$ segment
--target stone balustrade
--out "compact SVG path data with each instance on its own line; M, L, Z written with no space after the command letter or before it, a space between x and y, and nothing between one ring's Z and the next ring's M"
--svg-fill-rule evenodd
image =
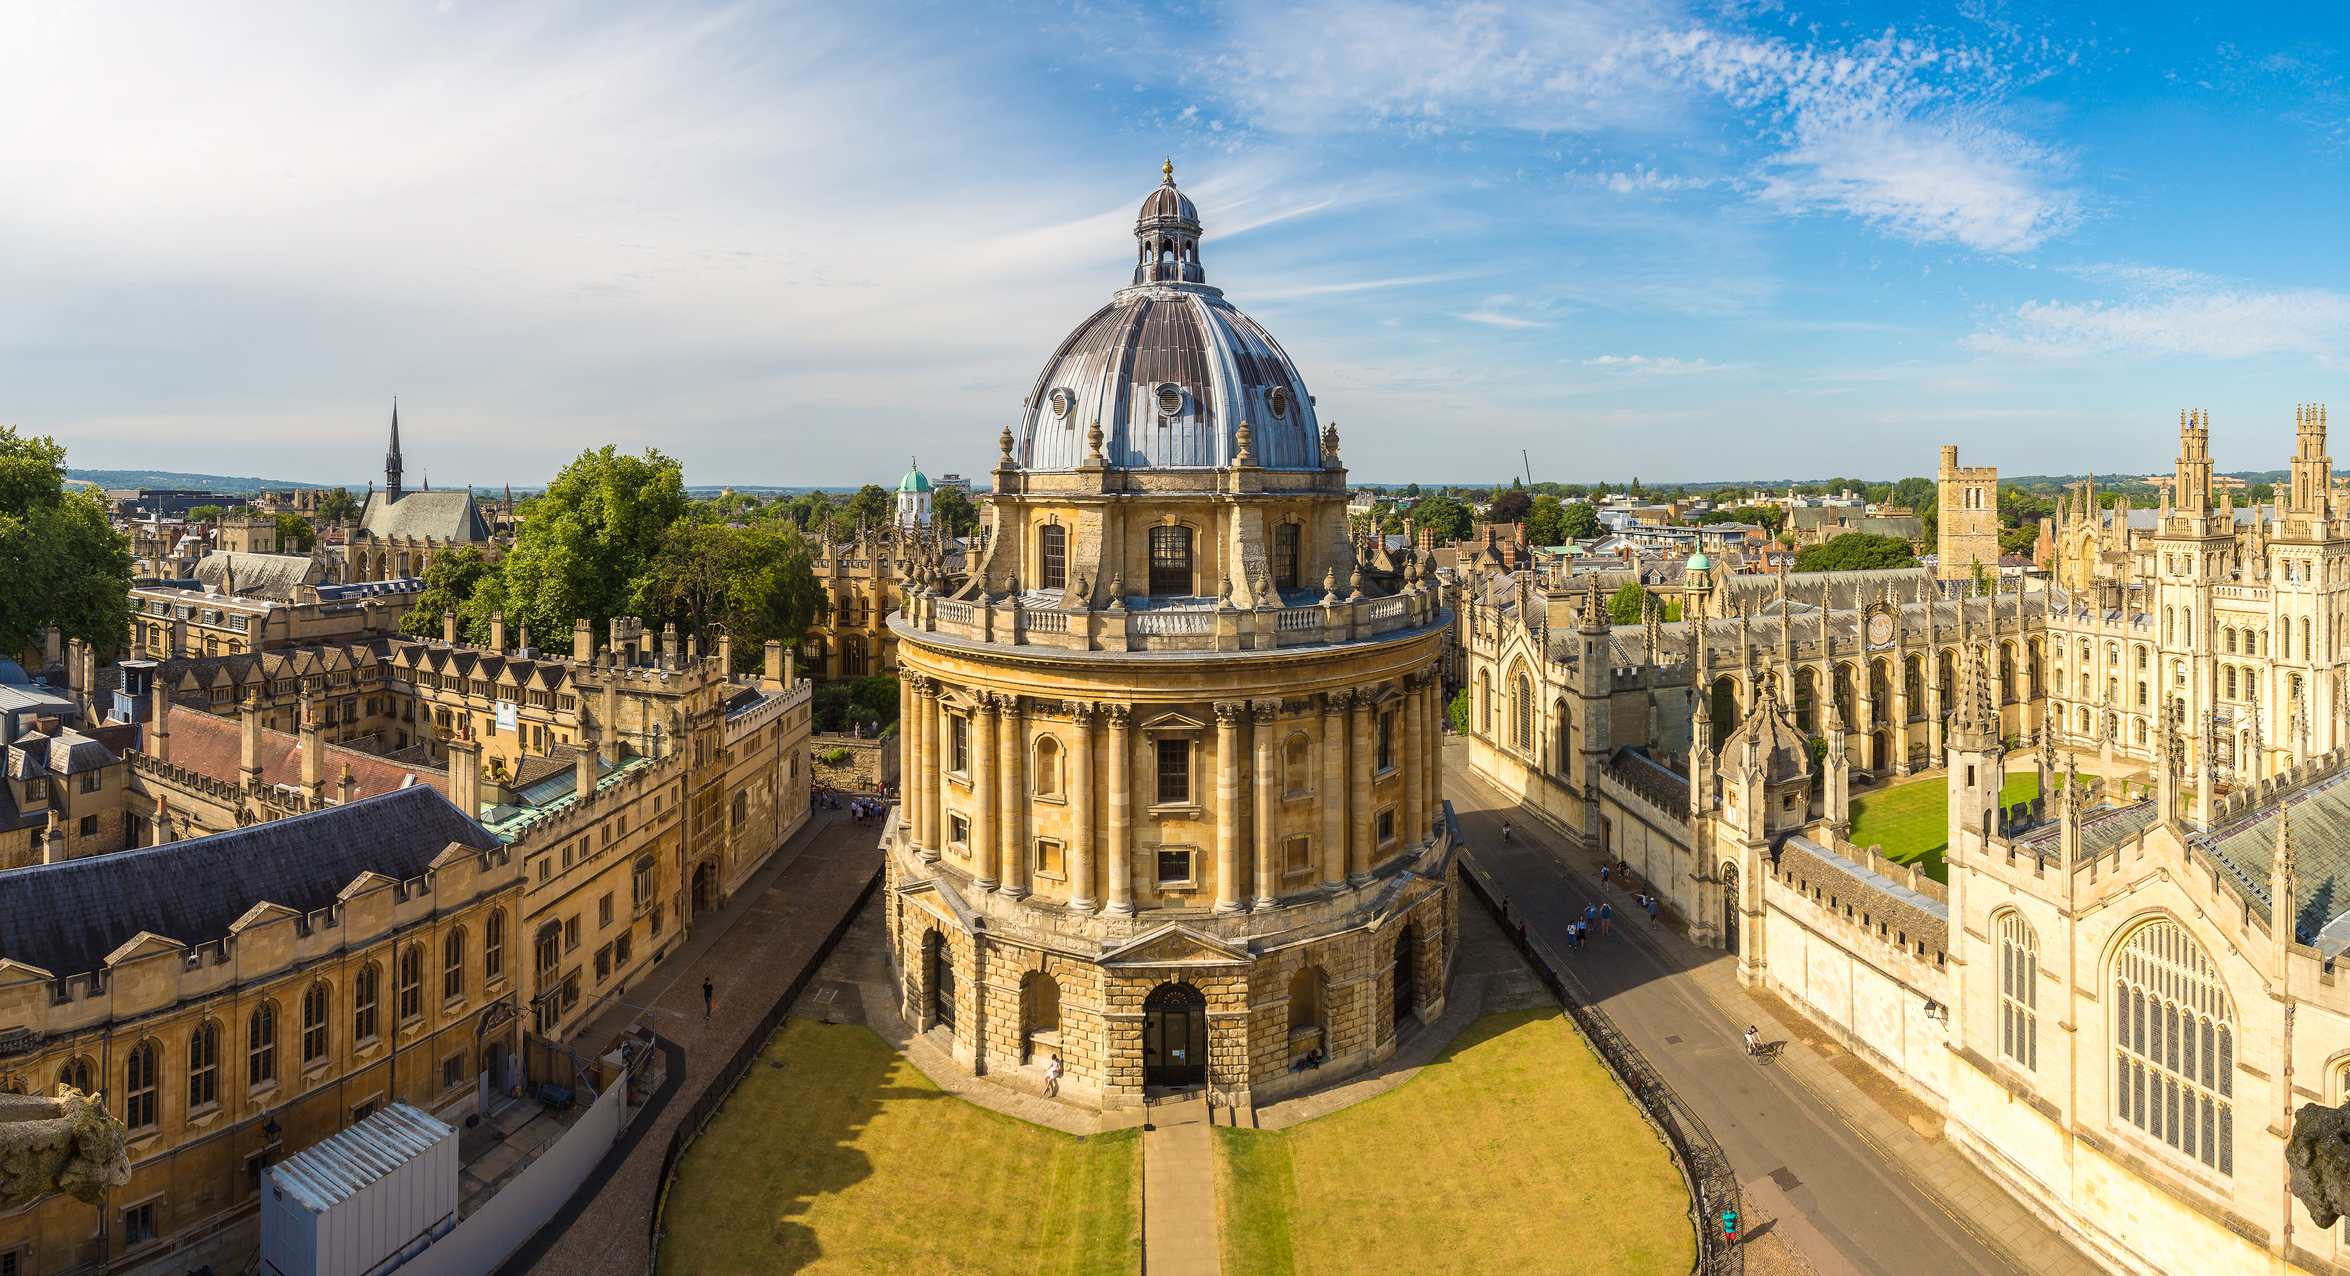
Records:
M1318 605L1241 607L1229 602L1166 606L1135 605L1088 609L1031 606L1019 595L977 601L915 596L889 620L892 626L996 645L1032 645L1076 651L1248 651L1336 644L1362 640L1435 622L1443 611L1435 588L1418 584L1395 596L1340 599L1332 595Z

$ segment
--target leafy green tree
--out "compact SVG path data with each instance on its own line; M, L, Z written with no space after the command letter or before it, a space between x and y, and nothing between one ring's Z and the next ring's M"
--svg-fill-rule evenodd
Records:
M225 508L214 504L205 504L191 507L186 516L188 520L198 522L217 522L225 516Z
M978 528L980 516L978 505L960 487L938 487L932 494L933 528L951 536L965 536L974 534Z
M132 560L127 539L109 526L103 494L94 488L65 489L65 448L51 437L21 436L14 427L0 427L0 649L37 642L55 624L65 639L80 639L106 650L125 641L129 634Z
M1414 506L1413 519L1419 527L1432 530L1440 542L1458 541L1469 537L1473 521L1470 511L1461 501L1446 495L1425 496Z
M1465 688L1457 693L1448 705L1448 715L1453 733L1465 736L1469 734L1470 726L1470 692Z
M568 633L580 617L601 633L614 615L657 615L663 602L657 566L665 532L690 508L679 463L654 449L630 457L610 445L581 453L549 484L511 552L468 598L462 610L467 634L486 642L491 612L502 609L510 627L525 623L540 634Z
M276 516L277 540L281 553L309 553L315 545L317 538L315 527L307 520L296 514L287 513Z
M1558 543L1563 544L1570 540L1586 540L1601 536L1605 530L1591 504L1582 501L1563 505L1562 510L1560 532L1561 539Z
M1554 546L1563 544L1564 507L1556 496L1542 495L1534 498L1524 523L1526 537L1529 543L1540 546Z
M1803 548L1798 555L1795 570L1801 572L1866 570L1915 566L1916 561L1907 542L1898 538L1855 532L1835 537L1824 544Z
M361 513L358 503L353 499L347 488L337 487L326 492L319 502L317 513L319 520L326 523L338 523L355 521Z
M2244 503L2248 505L2258 505L2268 503L2275 499L2275 487L2269 483L2263 482L2253 484L2246 490Z
M727 614L728 629L737 639L737 666L764 671L764 643L775 639L789 648L798 646L809 627L823 617L830 604L814 573L812 544L798 532L786 528L781 530L749 529L733 533L741 546L737 569L730 583Z
M844 540L853 537L860 523L867 527L877 528L888 525L895 517L895 498L893 493L877 485L866 484L850 498L845 508L834 515L834 531L837 538Z
M1422 495L1420 485L1415 482L1410 484L1406 487L1404 495L1410 499L1416 500Z
M813 529L820 532L828 528L832 514L831 503L824 493L811 491L795 499L785 507L785 515L802 531Z
M402 616L401 632L436 639L442 632L443 613L461 613L485 577L491 574L491 568L478 548L467 545L436 554L426 568L422 578L426 587L413 607Z
M1627 581L1610 599L1609 607L1612 624L1619 626L1630 626L1640 623L1646 594L1639 584Z
M1532 499L1522 490L1512 489L1501 493L1493 502L1488 511L1486 521L1490 523L1520 523L1531 509Z

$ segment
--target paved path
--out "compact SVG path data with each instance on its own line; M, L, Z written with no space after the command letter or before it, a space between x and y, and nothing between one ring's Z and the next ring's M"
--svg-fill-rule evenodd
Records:
M2005 1276L2016 1271L2087 1275L2099 1271L1949 1146L1935 1115L1879 1078L1773 997L1751 995L1736 982L1733 959L1664 931L1618 920L1614 936L1567 954L1563 928L1585 905L1605 899L1623 913L1630 902L1620 889L1601 894L1593 862L1469 773L1458 741L1447 744L1446 788L1480 865L1536 937L1562 954L1569 985L1603 1008L1701 1117L1780 1232L1825 1276ZM1767 1064L1744 1057L1739 1034L1753 1022L1777 1048ZM1512 842L1501 842L1498 827L1506 814L1515 826Z
M649 1020L659 1035L684 1047L684 1083L630 1151L590 1201L574 1200L550 1226L561 1231L525 1270L544 1276L643 1276L648 1256L650 1210L670 1136L717 1071L729 1061L856 901L880 865L880 824L857 826L843 812L825 811L794 835L720 913L697 922L695 937L649 980L624 994L629 1005L612 1005L582 1039L598 1042L640 1020ZM716 985L716 1010L705 1022L700 985L706 976Z
M1144 1270L1151 1276L1220 1276L1211 1113L1203 1095L1195 1093L1152 1104L1143 1137L1144 1187Z

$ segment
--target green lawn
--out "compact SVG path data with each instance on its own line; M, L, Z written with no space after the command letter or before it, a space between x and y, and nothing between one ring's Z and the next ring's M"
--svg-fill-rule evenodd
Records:
M1888 789L1865 790L1870 796L1854 798L1850 804L1851 829L1848 840L1857 848L1880 844L1886 857L1900 863L1919 862L1922 870L1935 881L1947 883L1947 775L1937 775ZM2039 795L2037 769L2027 769L2007 775L2000 798L2004 807L2031 800Z
M1048 1273L1078 1276L1139 1271L1140 1131L1078 1138L989 1111L946 1094L868 1029L791 1018L685 1158L667 1203L659 1270L667 1276L716 1276L720 1273Z
M1217 1181L1224 1276L1318 1276L1323 1273L1573 1271L1681 1276L1695 1261L1688 1192L1665 1147L1558 1010L1543 1008L1485 1016L1467 1027L1433 1063L1400 1088L1280 1133L1217 1127Z

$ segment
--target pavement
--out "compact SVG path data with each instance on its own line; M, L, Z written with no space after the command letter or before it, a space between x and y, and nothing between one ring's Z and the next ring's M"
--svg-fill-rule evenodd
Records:
M557 1233L549 1244L545 1232L503 1269L547 1276L643 1276L649 1255L649 1226L662 1162L672 1134L721 1067L728 1063L858 900L881 865L881 822L858 826L842 811L825 810L803 825L719 912L698 918L692 938L644 981L605 1008L578 1038L597 1043L644 1021L663 1039L682 1047L683 1084L660 1110L638 1118L653 1124L626 1146L623 1160L599 1183L591 1177L588 1200L575 1197L547 1230ZM715 1008L705 1020L700 985L706 976L716 985Z
M1619 919L1613 935L1577 952L1566 950L1565 926L1587 904L1609 901L1625 912L1630 898L1620 889L1601 891L1595 859L1556 835L1468 771L1462 741L1447 742L1445 786L1481 870L1535 936L1560 953L1568 986L1602 1008L1711 1130L1750 1195L1748 1228L1764 1222L1820 1276L2000 1276L2020 1272L2086 1276L2101 1271L1951 1147L1935 1113L1863 1064L1774 996L1752 994L1737 982L1733 957L1698 947L1671 931ZM1762 1025L1768 1047L1760 1060L1745 1056L1740 1034L1748 1023ZM1511 842L1499 838L1504 816L1514 824Z
M1143 1227L1144 1268L1152 1276L1221 1276L1212 1135L1213 1116L1203 1093L1196 1091L1154 1102L1143 1135L1144 1216Z

